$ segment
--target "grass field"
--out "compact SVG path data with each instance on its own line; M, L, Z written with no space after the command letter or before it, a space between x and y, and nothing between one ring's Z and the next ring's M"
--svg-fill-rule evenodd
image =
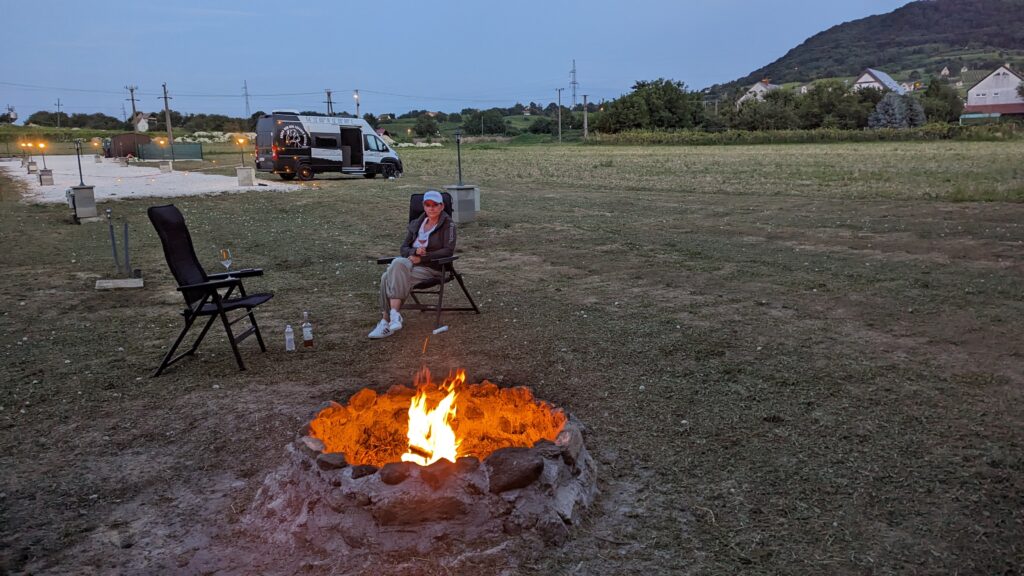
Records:
M412 314L402 332L386 341L370 341L380 269L371 259L397 250L410 193L454 181L454 149L401 149L407 176L395 181L323 177L300 192L231 194L174 200L188 220L200 260L213 271L219 247L232 247L238 267L262 266L267 274L246 287L277 294L259 315L270 349L262 355L251 340L241 347L249 370L237 373L225 337L214 330L199 353L155 380L148 376L179 329L181 303L144 210L155 201L114 202L115 215L131 220L134 262L146 275L144 291L96 292L94 281L113 272L105 225L68 225L65 206L25 205L11 180L1 179L0 210L0 572L43 574L216 572L343 574L451 574L443 553L421 558L323 558L303 550L273 550L239 531L239 522L264 476L284 461L284 446L325 400L345 400L359 388L408 383L423 362L437 373L465 366L470 380L532 386L538 396L568 409L589 428L587 442L598 463L602 495L568 544L555 550L508 549L513 574L1015 574L1024 566L1024 343L1024 187L1024 142L699 147L468 146L463 149L464 180L482 185L481 218L459 230L460 266L483 314L448 316L449 333L430 338L426 356L421 353L432 320ZM280 341L284 323L297 324L304 309L315 319L318 349L289 355ZM224 152L207 160L233 165L238 156Z

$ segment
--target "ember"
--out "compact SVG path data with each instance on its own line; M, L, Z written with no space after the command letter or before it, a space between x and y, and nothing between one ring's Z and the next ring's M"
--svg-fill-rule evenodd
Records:
M382 466L390 462L406 461L426 466L443 458L455 463L459 457L474 456L482 460L498 449L509 447L530 447L543 438L554 442L566 421L564 413L544 402L535 400L527 388L500 389L492 383L465 384L465 372L460 370L439 384L432 382L429 370L423 368L414 381L415 388L394 385L386 394L379 395L367 388L353 396L347 406L334 403L320 412L309 425L309 435L322 441L328 453L344 453L350 464Z

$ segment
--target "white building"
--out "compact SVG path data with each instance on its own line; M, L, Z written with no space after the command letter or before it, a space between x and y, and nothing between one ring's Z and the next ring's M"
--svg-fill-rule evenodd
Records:
M968 90L968 100L964 113L985 113L1018 114L1024 113L1024 98L1018 92L1018 88L1024 80L1021 75L1013 70L1008 65L1004 65L988 75Z
M751 99L764 100L764 96L769 92L780 89L782 87L770 83L768 79L765 79L756 83L742 96L737 101L737 108L744 102Z
M859 75L852 86L853 90L858 90L868 88L872 88L884 91L891 91L901 95L905 94L906 90L886 73L875 69L868 68Z

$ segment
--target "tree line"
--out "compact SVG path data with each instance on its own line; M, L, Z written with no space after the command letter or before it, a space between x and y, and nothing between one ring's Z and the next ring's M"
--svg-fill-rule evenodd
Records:
M717 132L730 129L752 131L830 128L839 129L860 129L872 127L912 127L928 122L954 122L960 117L963 104L955 89L943 79L933 77L926 90L918 94L901 96L872 89L855 90L840 81L828 80L814 84L804 94L785 89L772 90L759 99L752 98L740 103L738 97L707 102L704 92L690 91L683 82L661 78L656 80L636 82L629 93L609 102L588 103L587 112L593 114L591 125L595 132L614 133L630 130L676 130L683 129ZM374 128L385 127L397 120L416 118L412 131L419 137L437 136L441 123L457 123L466 135L518 135L521 131L505 119L515 115L529 116L531 121L526 130L537 135L558 133L560 114L562 131L582 128L582 103L572 108L551 103L545 106L532 103L485 109L465 108L459 112L448 113L423 110L411 110L401 115L389 114L378 116L368 113L362 116ZM254 132L257 119L266 113L259 111L246 118L214 114L183 114L171 109L170 118L173 128L189 132ZM131 124L103 114L71 114L40 111L30 115L25 124L60 126L75 128L114 130L132 130ZM166 130L163 113L150 116L150 130ZM302 115L326 115L317 111L301 111ZM337 116L354 117L350 113L342 112Z

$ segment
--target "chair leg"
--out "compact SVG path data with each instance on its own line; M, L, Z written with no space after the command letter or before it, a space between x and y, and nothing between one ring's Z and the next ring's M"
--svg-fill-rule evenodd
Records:
M209 329L212 325L216 318L215 316L210 316L206 324L191 348L186 354L191 355L196 351L203 340Z
M444 276L445 272L443 267L442 270L442 281L439 288L438 298L437 305L437 311L435 325L435 329L441 327L441 315L443 308L444 289L446 282L444 282Z
M256 337L262 352L266 352L266 347L261 335L261 333L256 321L254 313L252 309L250 309L248 314L250 322L255 330L254 333Z
M172 346L169 350L158 368L151 377L158 377L169 364L175 352L194 322L194 317L185 319L185 325Z
M220 307L218 301L218 308L220 308L218 315L221 319L228 337L233 352L240 371L246 370L242 359L225 311Z
M455 277L463 291L465 295L469 301L474 311L478 314L480 313L479 309L472 297L470 293L464 283L461 274L456 273Z

